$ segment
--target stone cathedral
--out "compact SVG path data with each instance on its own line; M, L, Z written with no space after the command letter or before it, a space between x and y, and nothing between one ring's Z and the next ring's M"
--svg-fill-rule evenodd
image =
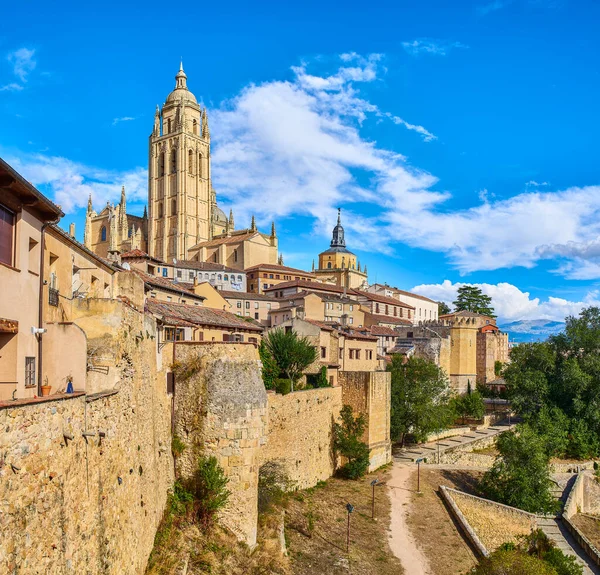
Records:
M200 107L195 96L187 87L187 77L181 64L175 79L175 88L167 97L162 109L157 106L153 129L149 139L148 184L148 210L142 218L126 214L126 192L122 189L121 202L115 206L108 204L97 214L89 201L86 219L84 241L86 246L102 257L117 257L121 253L135 249L147 252L151 256L166 262L190 259L217 261L237 267L276 262L278 249L274 226L269 234L263 234L257 230L254 223L246 230L234 231L233 212L228 216L217 206L216 195L211 183L210 133L206 108ZM210 245L217 240L221 247L218 253Z

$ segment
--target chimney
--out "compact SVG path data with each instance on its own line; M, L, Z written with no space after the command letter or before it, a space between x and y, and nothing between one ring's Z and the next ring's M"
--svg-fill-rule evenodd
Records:
M71 222L69 226L69 236L73 238L75 238L75 223Z

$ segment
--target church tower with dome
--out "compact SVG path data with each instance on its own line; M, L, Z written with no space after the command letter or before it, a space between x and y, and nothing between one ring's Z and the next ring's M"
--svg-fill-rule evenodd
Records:
M175 79L177 83L161 108L157 106L152 133L149 140L148 199L148 252L150 256L171 263L173 259L180 260L187 259L189 249L200 242L211 240L215 236L231 231L233 224L217 206L216 195L211 183L210 133L206 108L200 107L195 96L187 87L187 77L181 64Z

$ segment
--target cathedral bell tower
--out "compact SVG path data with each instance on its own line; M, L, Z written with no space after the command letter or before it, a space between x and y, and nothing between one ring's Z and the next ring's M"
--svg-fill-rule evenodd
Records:
M210 177L210 135L206 110L200 108L194 95L187 89L187 78L182 63L176 77L176 88L170 93L161 109L157 106L154 121L154 128L149 140L148 231L148 254L169 263L174 259L187 259L188 249L198 243L212 238L211 224L213 207L212 189Z

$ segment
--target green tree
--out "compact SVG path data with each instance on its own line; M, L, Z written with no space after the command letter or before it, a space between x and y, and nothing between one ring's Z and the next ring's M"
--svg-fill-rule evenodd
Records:
M456 396L452 398L453 407L458 416L462 417L464 423L466 418L469 417L476 419L481 419L485 414L485 405L482 394L478 391L472 391L460 396Z
M225 506L230 496L230 492L226 487L229 480L213 455L208 457L200 457L198 461L196 470L191 480L186 483L187 489L192 492L195 498L195 508L197 517L202 524L206 525L210 525L216 513Z
M352 407L348 405L344 405L340 413L341 423L334 423L334 449L337 454L347 458L347 463L340 468L339 473L341 476L350 479L357 479L363 476L367 472L369 465L369 450L367 444L362 441L362 437L365 429L366 423L363 413L354 418Z
M267 347L265 340L263 339L259 347L259 355L262 365L262 376L265 388L269 390L275 388L275 382L280 374L280 368Z
M495 318L494 310L491 304L492 302L491 297L484 294L480 288L470 285L464 285L457 289L457 298L453 303L456 311L468 311L485 315L490 317Z
M412 357L404 364L402 355L394 354L388 369L391 373L391 436L393 441L400 441L403 445L407 434L413 435L416 441L422 440L431 432L442 429L451 423L455 416L449 404L450 392L447 378L444 372L434 363L425 359Z
M439 300L438 305L438 315L445 315L450 313L451 312L451 308L444 302Z
M556 570L549 564L520 550L499 550L494 552L488 557L483 559L473 572L476 575L558 575Z
M287 331L279 328L270 331L263 339L266 348L273 358L279 368L280 372L285 374L291 383L291 391L302 375L305 369L317 360L317 353L315 348L306 337L299 337L297 333L291 330Z
M494 374L499 378L502 374L502 370L504 366L503 362L499 360L496 360L494 364Z
M514 431L508 431L499 435L496 444L499 454L491 469L486 472L480 482L479 487L486 497L504 504L519 508L532 513L548 513L556 510L557 504L551 493L552 482L550 478L549 459L544 449L544 442L529 426L525 425L520 428L518 434Z

